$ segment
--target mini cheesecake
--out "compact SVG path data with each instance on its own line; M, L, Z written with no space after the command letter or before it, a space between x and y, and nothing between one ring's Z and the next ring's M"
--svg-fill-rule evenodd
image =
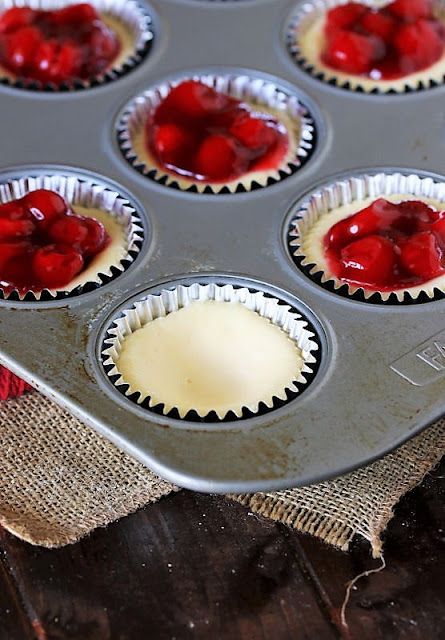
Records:
M144 123L132 136L132 145L136 156L147 168L156 170L159 175L167 175L185 189L197 184L211 187L216 191L225 185L232 191L240 184L249 187L253 180L265 185L269 176L279 180L279 171L297 160L302 128L300 119L291 117L287 112L247 101L240 101L201 82L193 80L185 80L170 89L168 95L148 114Z
M202 418L213 411L221 418L231 411L240 416L244 407L256 413L259 403L265 402L269 407L274 397L286 400L286 391L300 376L304 363L301 350L284 330L240 303L208 300L194 303L149 322L123 339L119 356L115 363L123 381L129 385L131 392L139 392L141 396L150 398L150 406L164 404L164 414L176 408L182 418L194 409Z
M396 0L381 6L372 6L354 2L339 5L324 11L317 9L305 16L298 28L297 43L300 54L306 64L323 73L326 81L334 80L341 85L347 84L353 89L360 88L368 92L376 89L380 91L402 91L408 86L416 89L419 85L429 86L430 80L441 84L445 76L445 11L437 8L438 4L428 0Z
M445 291L445 203L433 199L412 195L394 194L388 196L358 200L321 215L301 236L299 253L305 255L305 264L314 264L313 273L322 272L324 281L333 281L337 286L346 283L352 293L361 288L367 297L376 292L387 294L394 292L400 297L405 291L414 299L423 291L431 297L435 288Z
M60 291L70 291L88 282L97 282L100 274L109 273L112 266L118 266L128 253L126 227L109 213L94 207L76 206L72 207L56 192L44 189L31 191L21 198L0 204L0 286L5 294L16 291L23 295L29 292L38 293L46 289L54 294Z
M90 4L83 3L68 6L55 10L39 10L28 7L14 7L0 14L0 76L14 80L18 78L52 85L70 84L76 81L88 81L102 75L112 68L120 68L132 53L134 48L134 35L125 23L109 13L100 13Z

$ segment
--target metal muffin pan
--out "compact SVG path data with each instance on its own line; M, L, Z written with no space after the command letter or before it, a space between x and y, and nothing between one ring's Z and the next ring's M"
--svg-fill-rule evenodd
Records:
M187 488L217 492L270 490L307 484L346 472L384 454L445 413L445 300L413 305L378 305L347 299L320 287L293 264L286 245L286 229L294 204L338 174L401 169L409 173L443 174L444 87L408 95L367 96L326 85L297 68L285 49L284 26L294 4L288 0L248 0L237 2L217 2L189 0L154 0L147 7L154 20L155 39L149 56L134 70L112 83L81 92L46 94L0 87L0 184L12 177L54 173L81 175L105 183L132 203L145 226L145 240L136 259L120 277L78 297L42 302L0 301L1 362L162 476ZM100 359L104 332L118 312L148 292L194 282L228 283L259 290L279 298L309 319L321 344L321 364L312 382L297 397L271 412L240 420L206 423L169 418L136 405L110 385ZM214 69L236 71L271 78L300 92L317 125L317 148L309 161L292 176L272 186L248 193L211 195L179 192L151 181L133 169L121 155L117 141L118 114L131 98L170 76Z

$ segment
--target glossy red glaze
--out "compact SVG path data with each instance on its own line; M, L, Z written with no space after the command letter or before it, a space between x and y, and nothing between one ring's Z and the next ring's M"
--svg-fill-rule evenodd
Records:
M329 67L349 74L368 76L375 80L390 80L400 78L412 73L426 69L442 58L445 47L445 29L443 23L436 18L431 0L396 0L382 8L375 9L368 6L353 2L338 6L328 11L325 24L326 47L321 55L322 61Z
M0 16L0 66L25 79L54 84L71 83L77 79L89 79L102 73L110 67L120 50L120 43L115 33L104 24L96 10L90 4L82 3L51 11L35 10L28 8L13 8L3 12Z
M380 198L366 208L340 221L331 227L323 240L330 269L338 279L373 290L387 291L420 285L445 273L445 211L440 212L420 201L407 201L396 204Z
M23 291L65 286L88 265L92 258L105 248L110 240L102 224L93 218L88 218L74 214L60 194L48 190L42 189L29 193L20 199L0 205L0 281L4 289L16 289Z
M288 135L284 127L273 117L255 111L248 105L197 81L187 80L174 87L149 118L146 127L146 142L148 150L167 171L203 182L226 182L240 177L250 171L271 169L279 166L288 149Z

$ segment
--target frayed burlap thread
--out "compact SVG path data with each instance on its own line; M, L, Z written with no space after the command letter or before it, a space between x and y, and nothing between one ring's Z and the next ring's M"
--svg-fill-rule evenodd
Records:
M108 524L176 490L174 486L160 479L139 463L124 453L49 400L36 392L0 404L0 523L13 534L33 544L49 547L57 547L74 542L94 529ZM441 420L393 453L363 469L358 470L340 478L304 488L270 493L229 496L245 505L252 511L320 538L326 542L345 550L356 533L370 541L375 556L381 553L381 535L392 515L393 507L404 493L421 481L424 475L436 465L445 452L445 420Z
M437 465L445 453L445 419L442 419L396 450L368 466L338 478L307 487L270 493L245 494L232 497L254 512L315 536L334 546L347 550L353 537L358 534L370 542L374 557L380 557L382 550L381 536L393 514L393 508L403 495L422 481L425 475Z

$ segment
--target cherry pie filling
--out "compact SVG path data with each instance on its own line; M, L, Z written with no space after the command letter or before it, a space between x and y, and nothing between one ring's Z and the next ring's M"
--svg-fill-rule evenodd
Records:
M65 287L90 264L93 258L109 244L110 239L103 225L93 218L77 215L59 194L50 190L40 189L29 193L22 198L0 205L0 286L6 291L15 289L22 292Z
M436 17L433 0L396 0L377 10L360 3L352 2L332 8L327 13L324 29L326 44L321 56L323 63L329 67L350 74L366 76L374 80L393 80L428 68L443 56L445 48L445 24Z
M78 79L89 79L106 71L119 54L121 46L118 38L114 32L104 24L95 8L86 2L51 11L39 10L28 7L14 7L0 14L0 66L20 77L45 83L60 84L64 82L72 82Z
M279 167L288 150L289 141L286 129L278 120L271 115L255 111L249 105L216 90L198 81L187 80L172 88L148 119L145 129L145 143L149 152L160 166L169 172L195 181L210 182L229 182L249 172L274 169Z
M445 211L438 211L422 201L404 201L396 204L380 198L364 209L338 222L332 226L324 238L324 248L330 270L337 279L372 290L389 291L421 285L437 277L445 274Z

